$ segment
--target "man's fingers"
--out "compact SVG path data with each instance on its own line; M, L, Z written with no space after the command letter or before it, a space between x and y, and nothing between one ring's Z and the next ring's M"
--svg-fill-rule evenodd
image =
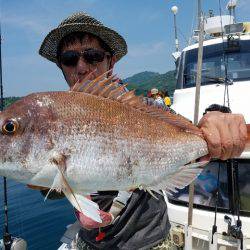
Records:
M88 230L94 229L97 228L104 227L112 223L113 219L113 217L111 213L103 212L105 211L100 210L100 214L102 221L101 223L95 221L88 217L84 214L77 210L76 209L75 214L82 226L83 227Z
M247 142L248 136L247 128L245 120L243 116L241 115L240 123L239 126L240 134L240 138L243 144L243 151L245 147Z
M244 133L241 133L239 125L240 126L241 126L238 122L234 122L229 124L230 133L232 137L233 147L233 149L231 153L230 158L232 158L240 156L240 155L244 149L245 143L244 137ZM242 129L244 130L243 127Z
M232 150L237 150L236 146L234 149L234 143L232 135L231 126L226 121L224 125L225 126L218 126L219 134L220 132L221 144L221 154L219 158L222 160L225 160L230 158L234 151ZM235 143L237 139L238 141L238 131L232 131L235 133L234 135Z
M211 157L212 158L219 158L221 155L221 141L219 132L215 126L210 126L209 128L205 127L201 127L201 129L202 131L208 146L208 150Z
M199 162L203 162L204 161L208 162L212 159L211 158L210 154L207 155L202 157L198 159Z

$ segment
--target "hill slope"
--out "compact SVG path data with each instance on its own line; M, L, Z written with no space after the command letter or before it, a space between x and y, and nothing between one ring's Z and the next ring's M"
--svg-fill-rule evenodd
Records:
M136 89L136 94L138 95L142 95L140 94L146 95L148 90L149 91L153 88L157 88L160 90L168 90L168 91L171 97L172 96L175 89L175 83L176 81L175 76L175 72L174 70L172 71L168 71L168 72L164 74L160 74L155 72L149 72L147 71L136 74L123 80L124 83L128 83L128 89L133 90L131 89ZM4 107L8 106L15 101L21 98L19 97L8 97L4 98Z
M153 88L157 88L160 90L168 90L169 94L172 96L175 89L176 80L175 77L175 71L173 70L174 71L169 71L165 74L161 74L153 72L148 72L148 71L136 74L130 77L123 80L124 83L128 83L128 89L136 89L136 94L139 95L141 94L146 95L148 90L152 89Z
M4 108L8 107L9 105L16 101L20 99L20 97L8 97L4 98Z

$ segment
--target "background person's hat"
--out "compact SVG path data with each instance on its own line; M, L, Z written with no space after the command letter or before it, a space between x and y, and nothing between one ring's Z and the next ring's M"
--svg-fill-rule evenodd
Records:
M157 88L153 88L152 90L151 88L151 94L154 95L159 93L158 89Z
M126 42L123 37L113 30L105 26L99 21L87 14L82 12L80 12L72 15L67 18L60 23L58 27L52 30L45 38L40 48L39 53L42 56L53 62L57 63L57 49L59 44L63 37L71 33L76 32L87 32L93 34L98 37L106 43L110 48L112 52L116 57L118 62L127 52L127 46Z

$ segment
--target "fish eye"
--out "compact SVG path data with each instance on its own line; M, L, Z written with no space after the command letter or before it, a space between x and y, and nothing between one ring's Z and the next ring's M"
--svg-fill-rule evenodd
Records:
M8 120L3 124L2 128L2 132L7 135L12 135L16 133L19 125L18 126L18 122L15 120Z

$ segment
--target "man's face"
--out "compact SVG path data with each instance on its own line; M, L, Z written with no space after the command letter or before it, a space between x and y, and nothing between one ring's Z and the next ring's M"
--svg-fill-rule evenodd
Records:
M65 46L62 50L61 55L66 52L72 53L77 52L83 54L84 51L92 49L96 50L99 52L105 52L105 57L104 55L103 61L90 63L82 56L80 56L78 61L77 59L75 65L65 65L61 62L61 67L64 73L66 81L71 88L75 83L84 79L90 72L95 71L91 76L90 80L94 79L108 70L113 68L114 62L114 58L111 58L111 55L105 51L100 45L99 41L95 38L90 36L86 36L82 41L77 40L75 43Z

